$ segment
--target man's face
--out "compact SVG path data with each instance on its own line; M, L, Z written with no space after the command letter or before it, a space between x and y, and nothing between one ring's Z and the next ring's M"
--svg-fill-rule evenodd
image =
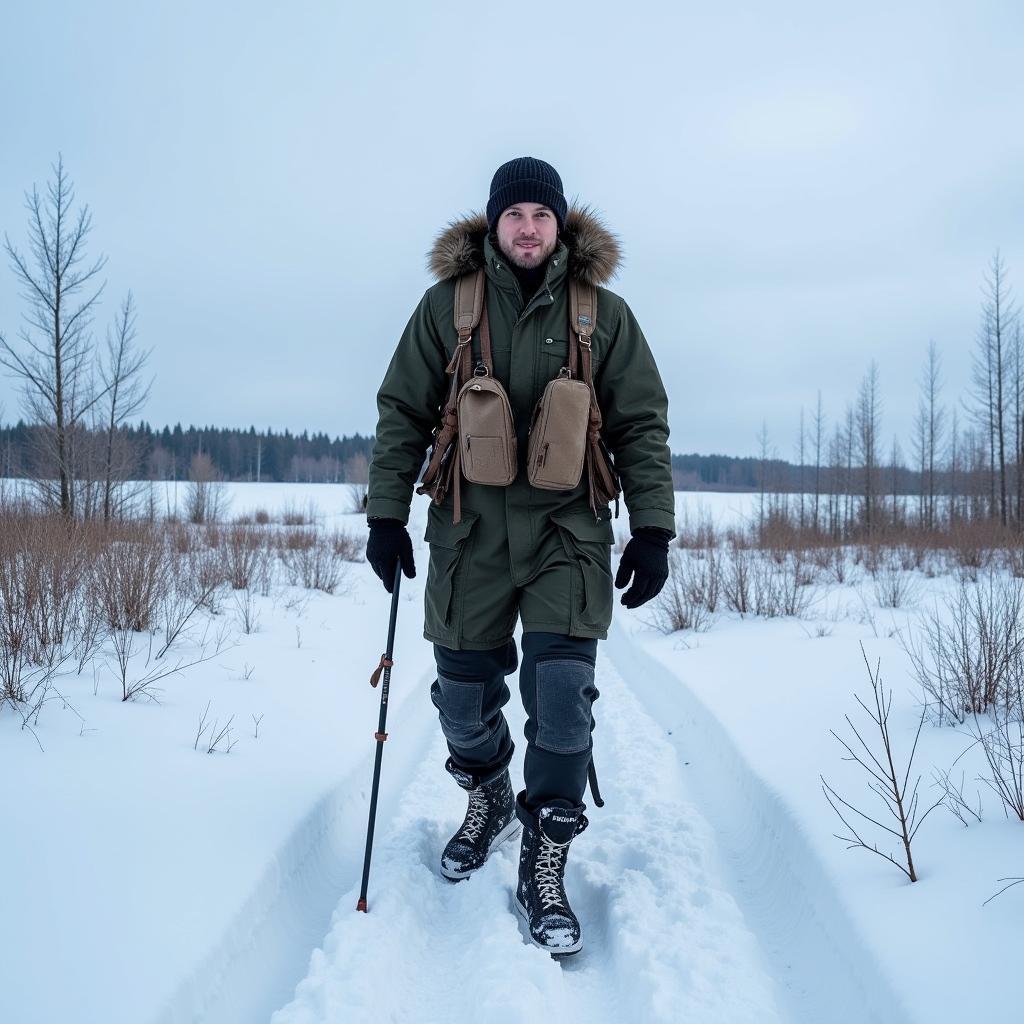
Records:
M497 222L496 231L499 248L509 261L520 268L529 269L539 266L553 253L557 245L558 224L554 212L546 206L537 203L521 202L504 209Z

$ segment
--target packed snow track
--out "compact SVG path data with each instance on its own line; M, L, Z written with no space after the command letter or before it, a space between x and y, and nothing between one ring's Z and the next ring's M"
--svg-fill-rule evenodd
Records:
M160 1024L185 1021L291 1024L386 1021L432 1024L461 1019L507 1024L530 1021L687 1021L693 1024L907 1024L911 1021L849 923L828 880L784 808L743 759L721 727L689 692L617 628L599 656L595 757L607 806L588 810L591 826L572 847L565 884L584 929L583 952L559 962L531 944L514 904L518 841L503 844L479 873L456 885L438 875L439 852L465 812L464 796L441 769L446 751L428 699L408 699L389 727L367 915L355 912L371 766L330 794L284 851L266 886L221 944L223 954L183 985ZM515 699L506 710L521 736L521 712ZM337 902L326 938L326 909Z

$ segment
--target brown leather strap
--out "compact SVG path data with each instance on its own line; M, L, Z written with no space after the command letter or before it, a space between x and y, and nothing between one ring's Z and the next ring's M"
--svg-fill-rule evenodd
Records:
M570 355L574 341L578 341L581 366L581 380L588 385L590 396L590 406L585 457L590 505L597 516L597 493L595 460L598 456L602 418L593 381L592 366L592 336L596 328L597 318L597 295L594 286L571 279L569 285L570 327Z
M494 370L493 364L487 305L485 302L482 312L480 323L481 361L487 371L488 375L493 376Z
M596 329L597 319L597 298L596 289L593 285L580 282L573 277L569 283L571 330L575 334L590 338Z
M453 459L453 525L457 525L461 520L461 490L460 486L461 478L461 443L460 438L456 435Z
M482 269L471 275L465 275L457 279L455 292L454 313L455 328L460 340L468 340L481 318L484 299L485 274Z
M593 382L592 369L592 348L591 339L597 323L597 300L596 289L593 285L583 284L572 278L569 283L570 317L570 358L573 358L572 350L578 338L581 364L581 378L590 390L591 409L589 430L592 437L596 440L595 431L599 434L602 423L602 419ZM574 363L570 362L570 368L575 369Z
M390 668L394 664L393 660L389 659L385 653L381 655L380 661L370 678L370 684L373 688L377 686L382 672L385 668Z

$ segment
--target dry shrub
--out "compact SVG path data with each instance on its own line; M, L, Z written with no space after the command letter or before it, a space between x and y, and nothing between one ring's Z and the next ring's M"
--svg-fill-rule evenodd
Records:
M253 512L253 521L258 525L267 525L272 521L269 513L265 508L259 507Z
M33 514L23 509L17 512L7 511L0 516L0 554L3 558L5 580L0 598L6 618L8 651L18 650L33 664L54 667L71 656L83 629L91 630L93 609L88 600L92 559L95 548L96 527L66 521L59 516Z
M302 506L295 502L290 502L285 505L281 515L281 523L285 526L315 526L319 519L319 513L316 505L311 501Z
M1018 535L1015 543L1011 543L1006 549L1003 555L1003 565L1015 578L1024 578L1024 537Z
M720 542L713 519L705 507L699 504L692 522L688 511L684 506L682 517L676 524L676 538L675 543L678 547L686 549L703 549L716 548Z
M344 559L336 552L333 542L328 538L318 536L315 531L296 531L306 534L301 543L283 543L279 551L289 585L320 590L332 595L345 578ZM290 534L286 540L295 540Z
M365 513L368 494L368 485L364 482L359 483L349 483L347 487L347 498L345 512L351 514L358 514Z
M897 558L891 558L881 564L874 575L874 588L876 600L880 607L894 609L898 609L912 602L917 592L917 582L911 572L902 567Z
M268 558L268 547L270 540L266 531L256 526L244 524L236 524L223 532L223 543L220 550L223 564L223 575L234 590L247 589L259 573L261 562Z
M919 636L900 637L927 701L933 705L940 723L948 718L962 724L970 714L983 714L995 705L1006 706L1020 689L1018 683L1024 676L1024 581L990 573L976 584L961 580L956 593L945 600L944 611L936 607L922 616Z
M160 608L160 603L171 581L172 563L162 531L153 530L143 524L124 524L112 530L108 543L99 556L96 566L98 593L107 622L112 629L139 631L150 629Z
M289 552L307 550L315 546L317 542L318 536L316 529L296 529L287 531L279 537L279 550Z
M200 524L222 521L226 512L228 501L219 473L209 456L204 453L197 453L191 460L189 479L185 497L185 510L188 521L194 524Z
M24 569L29 559L15 534L17 524L14 517L4 517L0 534L0 710L7 702L16 708L24 704L44 681L47 673L39 668L39 656L33 623L37 599L30 576L25 575Z
M175 522L169 524L166 528L167 541L171 551L177 555L185 555L190 553L195 547L197 543L196 535L189 526Z
M363 562L365 547L365 540L356 533L343 529L338 529L328 535L328 539L337 555L345 562Z
M661 591L650 604L648 615L650 624L665 634L691 628L697 631L707 629L710 623L708 604L709 591L717 592L717 567L714 559L694 559L688 551L673 547L669 553L669 577Z
M995 553L1012 542L1012 536L997 523L989 520L978 520L974 521L958 521L950 532L948 552L951 567L959 571L961 577L973 581L977 580L979 570L993 566Z
M787 553L785 561L781 564L769 558L755 556L751 563L751 608L756 615L767 618L783 616L801 617L814 601L815 593L804 557L798 549Z
M160 617L165 639L156 656L156 660L160 660L184 633L186 628L201 608L215 615L219 609L220 593L225 582L223 561L218 550L197 543L183 554L172 556L168 585L163 594L160 606Z
M741 614L749 613L752 608L752 563L756 555L749 547L743 546L734 540L728 549L726 561L721 574L721 588L728 608Z
M994 704L990 712L991 728L987 728L981 717L975 716L972 722L972 733L983 750L989 773L981 778L999 797L1008 816L1012 813L1018 820L1024 821L1024 721L1021 704L1023 679L1016 680L1016 698L1006 704Z

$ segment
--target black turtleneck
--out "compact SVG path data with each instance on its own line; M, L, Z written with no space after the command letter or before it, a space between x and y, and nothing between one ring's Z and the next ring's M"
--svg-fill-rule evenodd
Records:
M518 281L523 295L524 309L530 302L543 283L547 269L547 261L534 268L522 268L509 261L510 266Z

